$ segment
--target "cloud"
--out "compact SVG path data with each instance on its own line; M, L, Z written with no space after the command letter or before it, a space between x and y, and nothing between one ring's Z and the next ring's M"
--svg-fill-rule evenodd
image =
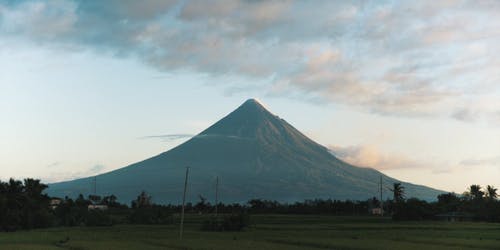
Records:
M472 122L483 121L488 123L494 126L498 126L500 123L500 100L496 93L487 87L485 87L485 90L491 91L494 93L481 95L481 99L474 99L465 101L463 106L457 106L451 116L455 119L466 122Z
M169 141L181 139L190 138L194 136L196 136L192 134L167 134L163 135L154 135L141 137L140 139L160 139L164 141Z
M478 111L474 111L470 109L466 108L459 108L461 109L457 109L452 115L452 117L458 120L463 121L475 121L478 119L479 115Z
M498 157L483 158L467 159L460 162L460 165L463 166L471 167L478 166L482 166L486 165L491 166L500 166L500 156L496 156Z
M108 170L106 166L100 164L96 164L92 166L82 170L74 171L69 171L61 168L65 164L59 163L53 168L58 168L53 170L48 176L44 176L40 177L44 182L51 183L62 181L72 180L85 177L94 176L102 173Z
M88 1L56 0L47 2L29 1L0 3L0 35L6 39L22 40L56 49L82 49L136 58L161 71L190 71L220 78L235 76L265 82L254 86L256 90L274 96L304 96L308 99L351 106L363 111L386 115L439 116L470 122L488 118L492 113L489 109L500 110L500 104L487 108L480 105L472 113L462 109L472 103L480 102L487 95L500 95L498 70L500 49L499 15L500 3L493 1L400 1L396 2L334 1L173 1ZM237 80L225 85L229 94L235 91L248 91L252 86L240 86Z
M106 167L102 165L98 164L96 165L95 165L92 167L86 172L91 173L97 174L98 173L99 173L105 169Z
M447 167L443 168L437 168L432 170L432 173L435 174L449 174L454 172L455 170L455 169L450 167Z
M74 26L78 19L78 15L75 11L76 7L75 3L67 1L53 1L49 2L31 1L21 1L18 5L10 6L0 6L1 24L1 32L10 35L20 35L35 39L40 39L40 41L47 42L62 38L66 35L70 35L74 28Z
M386 154L377 149L376 147L372 146L362 145L364 146L349 146L345 147L337 146L330 146L329 148L335 156L336 156L350 164L357 166L364 167L369 167L374 168L380 170L403 169L408 168L424 168L430 166L421 162L399 155L392 155Z
M52 168L57 167L62 164L60 163L62 162L54 162L46 166L46 168Z
M411 170L415 169L428 171L433 174L447 174L455 172L457 168L456 164L451 165L445 162L438 163L414 159L404 155L394 153L390 154L382 151L376 147L371 145L343 146L337 146L333 145L328 147L333 154L340 159L352 165L360 167L368 167L383 171L398 170Z

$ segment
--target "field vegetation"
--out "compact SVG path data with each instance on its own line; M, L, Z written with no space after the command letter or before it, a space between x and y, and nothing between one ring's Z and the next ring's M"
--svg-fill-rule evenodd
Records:
M241 232L212 232L199 230L208 215L195 215L191 214L186 217L185 230L183 240L179 240L179 228L178 223L167 225L117 225L110 227L71 227L42 229L4 233L0 233L0 249L34 250L43 249L146 249L420 249L500 249L500 224L494 223L466 222L440 222L436 221L420 222L395 222L389 218L375 217L299 215L254 215L250 217L250 225ZM179 218L176 214L174 217L177 222Z
M397 183L393 185L393 198L382 203L375 198L364 201L308 200L289 204L255 199L243 204L217 204L217 209L203 197L195 204L187 203L184 238L180 239L179 230L181 205L153 205L152 198L143 191L129 206L118 203L115 196L100 197L96 196L58 199L58 204L52 204L53 199L42 192L47 187L37 180L27 179L22 182L10 179L8 183L0 182L0 232L0 249L194 249L423 249L500 249L500 203L497 199L496 189L490 186L484 189L477 185L471 185L466 193L459 195L451 193L439 195L434 203L404 196L404 187ZM385 216L370 215L370 210L384 207ZM94 209L97 205L106 209Z

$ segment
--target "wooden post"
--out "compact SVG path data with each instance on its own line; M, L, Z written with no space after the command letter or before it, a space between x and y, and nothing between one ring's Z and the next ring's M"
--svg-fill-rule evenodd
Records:
M218 212L218 189L219 179L217 175L216 179L215 194L215 215L217 218Z
M383 189L382 174L380 177L380 200L381 216L385 215L384 214L383 201Z
M181 216L180 231L180 238L182 241L183 233L184 215L185 209L185 201L187 186L189 170L189 167L186 167L186 171L184 187L183 197L182 206Z

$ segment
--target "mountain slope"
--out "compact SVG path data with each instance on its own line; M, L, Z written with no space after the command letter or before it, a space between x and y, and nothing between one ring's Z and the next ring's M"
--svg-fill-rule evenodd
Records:
M345 199L366 199L378 195L380 175L387 186L399 181L384 175L374 169L356 167L339 160L324 147L311 140L285 121L269 112L257 100L250 99L234 111L201 133L173 149L151 158L114 171L97 176L97 186L99 194L114 194L123 202L130 202L140 191L144 190L152 195L156 203L179 203L181 198L186 165L191 168L189 179L188 200L195 202L198 196L212 197L214 193L214 180L217 175L220 179L219 193L223 202L243 202L253 198L259 198L286 201L320 198ZM88 194L93 184L93 178L85 178L72 181L50 184L48 193L55 196L75 196L80 193ZM417 197L423 199L434 199L441 191L426 187L402 182L408 197Z

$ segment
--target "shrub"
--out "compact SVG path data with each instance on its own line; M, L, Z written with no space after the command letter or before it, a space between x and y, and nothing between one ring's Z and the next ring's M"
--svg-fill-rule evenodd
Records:
M89 211L86 218L86 226L110 226L113 224L112 220L110 216L106 211L94 210L93 211Z
M169 210L163 207L159 206L153 206L151 207L143 207L134 209L132 213L130 214L129 219L130 223L135 224L169 224L172 222L172 218L171 214Z
M241 231L249 225L249 215L246 213L234 213L229 215L224 215L222 218L218 217L213 217L209 219L204 221L201 228L204 231Z

